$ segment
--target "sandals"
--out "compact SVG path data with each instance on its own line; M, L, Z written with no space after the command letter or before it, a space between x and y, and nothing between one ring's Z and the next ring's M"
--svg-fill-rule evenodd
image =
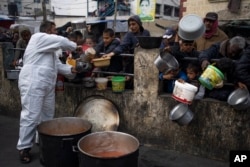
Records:
M31 157L29 151L32 149L29 148L27 148L19 151L19 155L21 163L30 163L31 161Z

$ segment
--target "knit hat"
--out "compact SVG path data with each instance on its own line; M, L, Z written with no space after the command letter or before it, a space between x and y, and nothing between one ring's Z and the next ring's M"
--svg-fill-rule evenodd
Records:
M139 16L138 15L134 15L134 16L129 17L128 21L128 25L130 21L135 21L140 27L141 32L144 31L144 28L143 28L141 20Z

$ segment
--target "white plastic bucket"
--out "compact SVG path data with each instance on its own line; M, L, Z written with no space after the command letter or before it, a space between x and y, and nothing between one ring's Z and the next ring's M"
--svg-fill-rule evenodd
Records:
M103 77L100 77L95 79L96 85L97 90L106 90L108 81L108 79Z
M185 82L186 83L182 83L176 80L175 83L174 89L173 92L172 97L178 101L186 104L191 104L198 89L196 86L190 84Z

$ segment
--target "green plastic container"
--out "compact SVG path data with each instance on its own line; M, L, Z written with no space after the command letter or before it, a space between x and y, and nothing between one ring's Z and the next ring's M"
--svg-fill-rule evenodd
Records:
M123 92L125 89L125 77L123 76L113 76L112 79L112 91L115 92Z
M208 65L208 66L199 78L199 80L202 85L210 90L212 90L214 87L222 82L223 82L224 76L224 74L217 68L211 65Z

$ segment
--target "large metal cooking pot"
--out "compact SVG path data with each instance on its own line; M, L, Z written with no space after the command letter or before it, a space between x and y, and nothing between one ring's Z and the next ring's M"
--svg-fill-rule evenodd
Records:
M138 167L139 145L139 141L135 137L125 133L113 131L105 131L103 132L98 132L92 133L81 138L78 143L79 155L80 167Z
M229 105L230 105L237 110L242 110L246 109L250 107L250 98L249 91L247 89L243 89L239 88L235 90L228 96L228 97L227 101Z
M200 37L205 31L205 26L203 22L203 20L200 16L193 14L189 14L185 16L179 21L178 29L178 33L179 37L185 40L194 40Z
M172 69L177 69L179 68L179 64L175 57L168 52L164 51L165 52L161 52L159 56L155 59L154 63L160 72L166 72Z
M169 116L170 120L177 122L178 124L182 126L183 125L188 125L192 120L194 116L193 112L189 109L188 105L183 103L179 103L181 104L176 105L171 111Z
M55 118L55 119L43 122L39 125L37 129L39 134L39 141L40 155L41 163L46 167L79 167L78 153L73 150L76 148L78 140L82 137L90 133L92 125L89 121L84 120L80 118L72 117L63 117L61 118Z

